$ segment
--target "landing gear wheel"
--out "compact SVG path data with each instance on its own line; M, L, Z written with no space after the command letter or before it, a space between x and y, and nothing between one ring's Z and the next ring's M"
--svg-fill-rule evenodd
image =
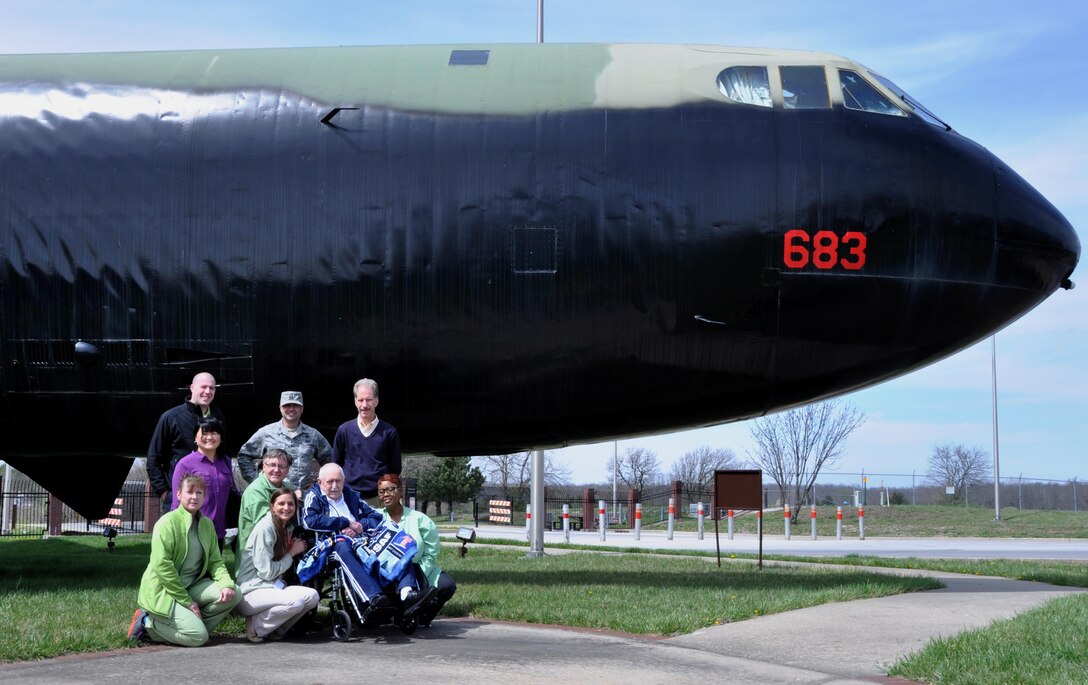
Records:
M335 640L343 642L349 640L352 630L352 623L350 615L346 611L340 610L334 610L332 613L332 633Z

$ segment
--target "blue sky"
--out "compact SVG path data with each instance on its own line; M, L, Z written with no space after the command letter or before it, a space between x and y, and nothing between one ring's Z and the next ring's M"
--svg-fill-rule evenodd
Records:
M1088 5L1062 2L958 1L895 3L852 2L736 2L724 0L550 0L544 5L546 42L706 43L829 51L853 58L893 79L960 132L987 147L1029 180L1063 212L1088 243ZM122 0L6 0L0 8L0 53L475 42L533 42L536 37L536 0L511 0L303 2L282 0L168 3ZM1088 415L1088 280L1083 267L1074 276L1080 288L1060 292L997 336L1001 476L1083 480L1088 477L1085 419ZM992 449L991 352L988 340L925 369L846 398L868 414L868 421L850 440L837 472L922 474L934 445L952 442ZM619 451L636 445L655 449L666 468L681 454L701 444L731 448L742 456L751 445L744 423L618 442ZM575 482L604 481L613 443L556 450L556 459L569 465Z

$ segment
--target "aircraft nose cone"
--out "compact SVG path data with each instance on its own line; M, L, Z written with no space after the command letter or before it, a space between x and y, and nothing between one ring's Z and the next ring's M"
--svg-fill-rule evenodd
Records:
M1079 260L1081 249L1080 241L1074 228L1058 210L1026 181L1000 160L995 159L994 164L996 191L996 242L1000 257L997 281L1007 285L1035 290L1048 294L1059 287L1069 287L1069 279Z

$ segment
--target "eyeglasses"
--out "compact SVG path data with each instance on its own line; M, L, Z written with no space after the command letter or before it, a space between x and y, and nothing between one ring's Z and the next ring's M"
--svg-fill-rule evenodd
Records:
M393 494L397 492L398 488L394 487L392 488L388 488L378 489L377 492L380 495Z

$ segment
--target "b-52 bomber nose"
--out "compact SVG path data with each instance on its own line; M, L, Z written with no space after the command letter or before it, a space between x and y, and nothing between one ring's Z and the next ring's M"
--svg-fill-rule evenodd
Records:
M1006 164L995 157L994 166L996 197L996 248L999 254L999 269L994 279L1007 286L1021 287L1047 295L1059 287L1069 289L1073 287L1071 276L1080 256L1081 246L1076 231L1061 213L1045 198Z

